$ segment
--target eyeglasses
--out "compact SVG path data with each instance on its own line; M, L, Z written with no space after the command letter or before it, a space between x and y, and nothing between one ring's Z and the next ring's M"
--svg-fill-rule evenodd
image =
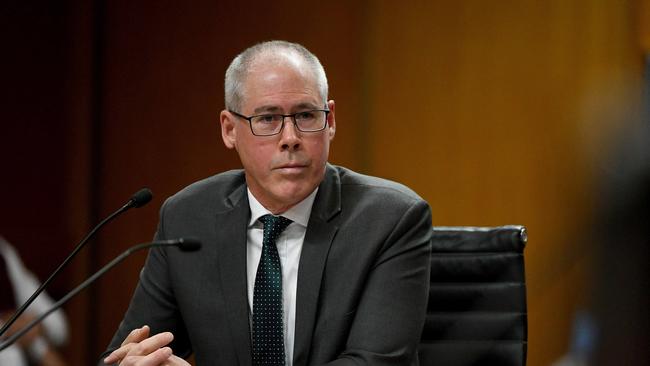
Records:
M327 122L327 116L330 111L326 109L313 110L303 111L292 114L285 115L281 114L267 114L255 115L248 117L240 114L231 110L229 112L239 117L248 121L253 135L260 136L269 136L277 134L281 132L284 126L284 122L285 118L290 117L297 129L302 132L317 132L325 129Z

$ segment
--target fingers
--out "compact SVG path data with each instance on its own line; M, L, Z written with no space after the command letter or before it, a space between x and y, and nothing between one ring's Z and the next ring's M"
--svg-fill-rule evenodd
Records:
M172 355L161 365L164 366L191 366L188 362L181 358L174 355Z
M149 336L150 330L149 326L148 325L144 325L143 327L132 330L122 343L121 346L128 345L126 344L133 343L137 343L145 339Z
M128 356L132 355L141 356L149 355L151 353L169 344L173 339L173 334L170 332L164 332L155 335L144 340L138 343L133 343L131 348L127 355Z
M145 325L140 328L134 329L130 332L122 343L120 348L117 349L104 359L105 364L110 364L118 361L125 357L129 351L133 343L138 343L148 337L150 330L149 326Z
M169 347L164 347L156 350L152 352L145 356L132 355L128 355L120 362L120 366L129 366L133 365L142 366L150 366L167 365L169 359L172 355L172 349Z
M164 360L171 355L171 348L168 351L162 348L173 340L173 334L169 332L163 332L147 338L149 334L149 327L146 326L133 330L126 338L121 347L114 351L103 360L107 364L114 363L124 359L145 356L154 361L159 360ZM159 363L150 363L156 365Z

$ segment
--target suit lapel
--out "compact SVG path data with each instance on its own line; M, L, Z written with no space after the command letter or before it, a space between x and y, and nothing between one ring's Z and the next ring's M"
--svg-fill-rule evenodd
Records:
M227 199L230 206L227 210L217 213L216 218L217 231L220 235L217 240L219 269L223 294L228 316L228 320L233 342L240 365L247 366L252 364L249 324L246 274L246 230L250 215L250 211L246 194L246 186L242 185L231 194Z
M321 184L313 207L301 253L298 276L295 331L294 366L303 366L307 364L318 310L318 303L321 283L327 258L331 244L338 229L330 220L340 211L340 179L335 169L328 164L326 170L325 178Z

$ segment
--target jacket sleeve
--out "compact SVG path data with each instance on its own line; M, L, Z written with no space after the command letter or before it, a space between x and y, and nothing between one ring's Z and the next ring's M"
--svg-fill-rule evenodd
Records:
M180 357L186 357L192 352L188 336L181 318L170 281L168 270L168 257L170 250L176 250L175 248L155 247L149 251L144 267L141 271L139 280L127 311L107 350L102 354L99 365L103 365L102 359L115 349L119 348L124 339L133 329L148 325L151 330L151 335L170 330L174 335L174 340L171 345L174 353ZM161 209L159 226L153 240L166 240L164 223L166 203Z

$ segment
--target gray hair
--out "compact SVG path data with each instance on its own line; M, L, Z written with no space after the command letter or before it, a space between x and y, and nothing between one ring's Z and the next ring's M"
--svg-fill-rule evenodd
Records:
M292 53L302 57L313 73L314 73L318 88L323 99L323 105L327 104L328 90L328 81L323 67L316 56L300 44L277 40L260 43L248 48L234 58L226 71L225 78L225 105L228 110L240 111L244 91L243 86L249 71L253 63L264 56L269 56L269 60L282 53Z

